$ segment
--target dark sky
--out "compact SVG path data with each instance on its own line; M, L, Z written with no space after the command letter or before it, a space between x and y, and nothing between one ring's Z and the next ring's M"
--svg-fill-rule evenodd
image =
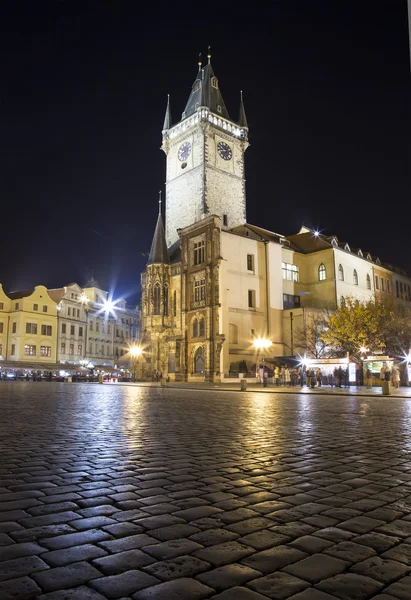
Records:
M212 63L231 117L237 119L240 88L243 92L252 143L246 153L248 221L285 234L297 232L303 222L411 271L410 226L410 118L411 94L406 0L347 0L340 2L321 0L278 0L259 10L251 3L241 4L179 3L164 11L158 3L144 5L137 2L40 1L3 3L0 12L0 48L2 53L0 122L1 172L1 248L0 279L6 291L42 284L52 288L76 281L82 286L92 272L103 287L116 286L115 295L129 295L135 302L158 211L157 196L165 181L165 155L159 150L167 93L170 93L174 123L179 119L197 72L197 53L212 45Z

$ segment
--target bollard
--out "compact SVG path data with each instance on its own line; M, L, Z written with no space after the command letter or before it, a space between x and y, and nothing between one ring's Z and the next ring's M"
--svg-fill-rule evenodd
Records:
M246 391L247 389L247 381L244 379L243 378L240 382L240 391Z
M72 376L68 376L67 378L67 382L70 383L72 383Z
M161 381L161 387L166 387L166 380L163 376L160 381Z
M99 375L98 378L98 382L99 384L103 384L104 383L104 379L103 375Z
M382 395L391 395L392 393L392 386L391 381L382 381Z

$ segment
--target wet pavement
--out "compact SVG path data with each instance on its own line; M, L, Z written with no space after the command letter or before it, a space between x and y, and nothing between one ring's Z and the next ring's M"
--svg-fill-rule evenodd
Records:
M0 384L0 596L1 600L38 598L42 600L177 599L261 600L265 598L303 600L411 599L411 399L358 396L237 392L109 385L4 382Z

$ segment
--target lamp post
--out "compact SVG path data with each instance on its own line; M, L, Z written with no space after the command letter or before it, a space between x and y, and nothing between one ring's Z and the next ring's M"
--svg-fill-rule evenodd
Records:
M261 358L263 373L261 384L262 383L266 388L267 384L267 377L265 377L264 351L272 346L272 342L268 339L259 337L255 339L253 344L257 351L257 356L256 369L257 371L257 366L259 353L261 350Z
M134 345L130 347L129 352L131 357L132 371L132 377L134 383L136 380L136 365L138 357L142 355L143 351L141 347L137 345Z

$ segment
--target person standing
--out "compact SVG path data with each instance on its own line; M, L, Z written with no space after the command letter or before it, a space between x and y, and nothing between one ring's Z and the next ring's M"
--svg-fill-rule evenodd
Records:
M322 373L320 367L318 367L316 373L317 380L318 384L318 387L321 387L322 383L321 376L322 378Z
M274 372L275 383L277 387L280 385L280 371L278 367L279 366L276 366Z
M291 382L290 372L288 366L285 369L285 384L286 386L290 386Z
M398 367L394 364L392 368L392 378L393 386L398 389L400 385L400 373Z

